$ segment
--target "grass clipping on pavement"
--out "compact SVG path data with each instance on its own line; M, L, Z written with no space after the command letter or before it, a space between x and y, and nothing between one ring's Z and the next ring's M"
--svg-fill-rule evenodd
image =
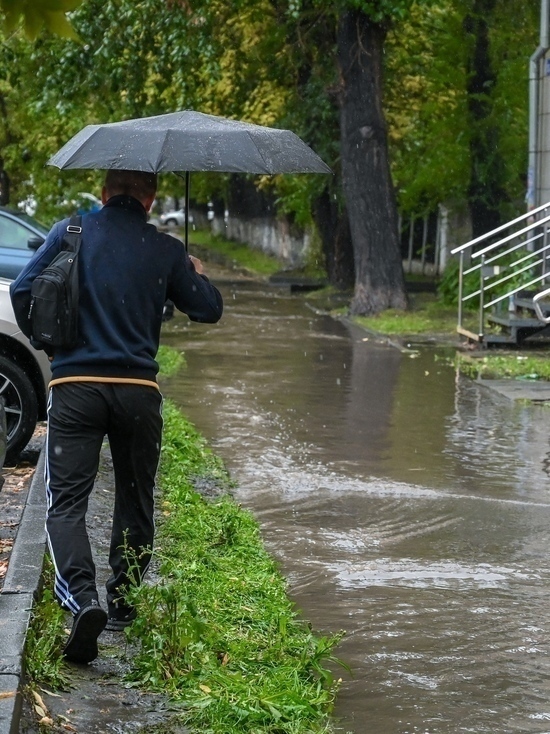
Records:
M164 407L164 439L160 475L162 522L158 530L156 557L160 565L160 581L132 591L131 601L138 606L138 618L126 633L139 647L132 664L131 679L142 686L163 691L184 704L186 723L201 733L264 732L332 732L328 718L338 685L324 663L334 660L331 653L339 637L318 637L298 617L286 593L285 581L263 546L256 520L226 493L208 500L192 488L196 480L228 487L228 478L220 461L207 448L203 439L169 400Z

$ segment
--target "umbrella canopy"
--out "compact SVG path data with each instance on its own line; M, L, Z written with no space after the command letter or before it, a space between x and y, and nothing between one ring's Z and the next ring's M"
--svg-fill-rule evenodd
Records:
M49 159L48 164L63 169L119 169L155 172L168 171L178 172L201 171L238 172L265 174L309 172L314 173L331 173L330 169L299 137L289 130L265 127L188 110L151 117L104 124L86 126Z

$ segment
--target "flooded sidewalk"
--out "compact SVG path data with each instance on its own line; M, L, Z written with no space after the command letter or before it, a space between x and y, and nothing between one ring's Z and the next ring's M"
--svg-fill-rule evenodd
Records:
M168 328L165 342L185 352L188 368L165 385L162 391L177 402L224 459L238 486L237 497L260 520L267 547L279 561L298 607L318 631L347 631L338 653L352 667L353 677L344 676L336 713L342 730L365 734L385 732L447 734L458 732L549 732L550 654L550 496L550 412L542 405L526 405L459 375L449 362L455 351L422 346L402 352L338 321L313 311L282 289L227 284L224 288L226 311L222 324L199 330L178 317Z

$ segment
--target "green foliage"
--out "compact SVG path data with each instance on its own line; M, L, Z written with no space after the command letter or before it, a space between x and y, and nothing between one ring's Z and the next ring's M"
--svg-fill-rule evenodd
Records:
M166 345L160 344L156 357L157 362L159 365L159 377L170 377L178 373L180 369L186 366L185 357L182 353Z
M53 565L46 555L43 579L44 584L39 600L34 604L25 646L25 673L32 687L46 687L54 690L65 688L68 683L68 678L64 670L62 652L66 637L64 626L66 615L55 599L51 589L53 585Z
M32 195L38 199L37 217L49 224L59 217L61 203L81 191L99 192L103 174L92 171L59 172L44 166L48 158L85 124L157 114L187 108L293 129L335 170L335 176L283 176L256 182L273 190L279 209L301 226L311 226L312 205L326 185L344 210L340 178L340 83L335 64L337 26L341 12L358 9L389 29L385 52L384 107L388 121L392 169L402 212L420 214L433 209L440 201L464 201L469 197L472 127L468 105L467 82L472 44L464 30L464 19L472 12L473 0L341 0L332 4L317 0L239 0L233 4L215 0L196 0L192 2L156 0L62 0L3 0L0 7L39 18L42 11L60 13L71 8L70 19L80 42L41 31L32 43L20 32L4 37L0 57L0 147L12 184L12 200L16 203ZM513 0L496 0L488 17L491 63L496 79L482 95L489 113L481 125L496 131L498 154L503 163L498 182L511 204L503 205L503 216L523 205L527 142L527 90L528 56L537 45L539 4ZM192 192L203 202L213 195L224 197L225 176L195 175ZM161 175L159 195L182 195L183 187L176 177ZM478 168L491 162L473 161Z
M204 248L204 257L216 262L216 255L223 264L229 267L244 269L254 274L268 276L281 270L282 263L275 257L241 243L218 236L212 235L209 231L196 229L190 235L190 254L198 253L200 258L202 248Z
M11 33L17 28L22 18L26 35L32 40L36 38L43 27L52 33L69 38L77 39L77 37L65 14L69 11L74 10L83 0L0 0L0 9L4 18L0 16L6 33Z
M391 146L392 165L402 211L417 213L433 210L440 201L467 200L472 166L476 165L478 177L489 177L493 160L472 160L470 146L472 137L492 129L496 134L498 148L493 151L503 162L498 183L517 209L524 195L527 163L528 68L527 57L537 44L538 24L538 6L534 3L525 4L518 0L497 0L489 18L490 61L496 80L477 101L485 105L489 115L481 121L471 120L467 88L473 40L465 30L465 20L473 7L472 0L442 0L436 3L416 2L403 22L394 24L388 38L385 96ZM508 210L503 206L502 216L510 214L516 209Z
M482 357L475 357L460 353L456 355L455 364L463 374L474 379L493 379L512 378L517 379L550 381L550 360L546 354L529 355L505 354L488 354Z
M465 84L466 50L462 36L462 19L454 0L444 0L438 4L415 3L407 20L394 25L387 41L387 67L385 95L393 171L401 209L406 212L419 213L432 210L441 202L464 197L469 181L469 153L467 127L467 102Z
M459 286L460 264L458 259L453 258L448 263L438 285L438 295L442 303L448 306L458 306ZM478 272L474 272L464 276L464 294L473 292L479 288L480 281ZM479 300L472 302L472 308L474 308L479 304Z
M143 586L131 592L130 600L138 606L138 618L126 633L139 647L130 676L135 683L166 692L185 704L186 720L196 731L226 734L273 732L294 734L331 731L327 716L332 707L337 685L326 666L338 637L317 637L298 617L286 595L285 582L261 543L258 526L251 514L240 508L227 494L208 501L191 488L197 476L219 485L228 480L222 466L209 452L200 437L169 401L165 409L165 427L160 479L163 497L163 521L159 531L160 581L153 586Z

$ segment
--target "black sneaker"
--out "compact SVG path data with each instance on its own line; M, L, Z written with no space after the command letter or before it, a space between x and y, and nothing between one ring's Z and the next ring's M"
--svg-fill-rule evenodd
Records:
M107 620L107 614L94 598L80 610L74 618L71 632L64 649L64 655L67 660L77 663L88 663L94 660L98 655L98 648L97 639L105 627Z
M108 608L109 609L107 623L105 629L109 631L121 631L133 623L137 615L136 608L121 604L109 603Z

